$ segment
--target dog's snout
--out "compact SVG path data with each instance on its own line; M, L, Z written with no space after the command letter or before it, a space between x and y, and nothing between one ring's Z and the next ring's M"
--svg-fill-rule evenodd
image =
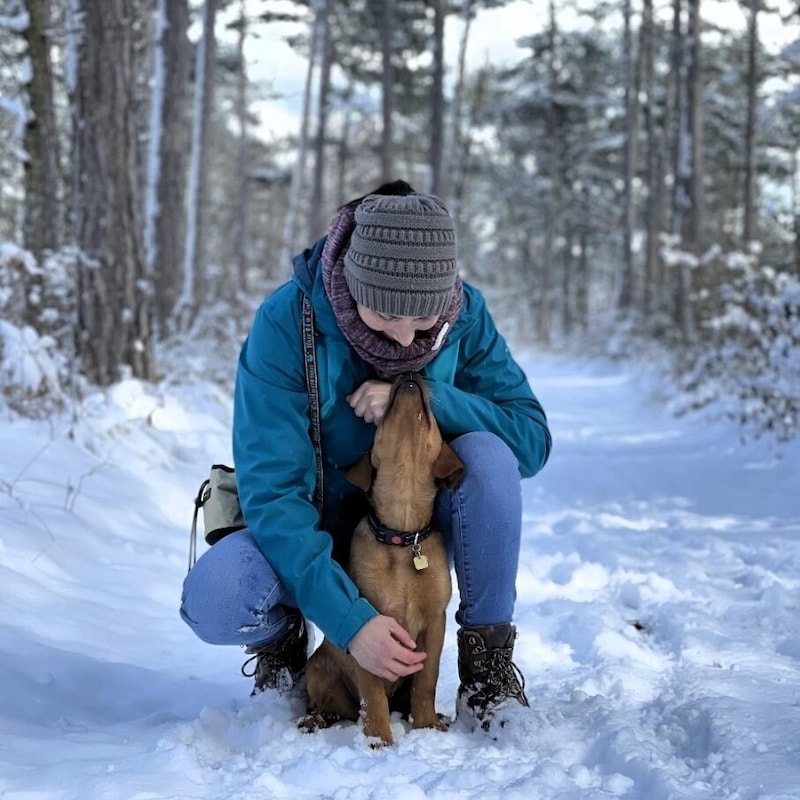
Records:
M402 397L406 403L416 400L421 403L423 413L427 416L428 395L423 378L418 374L411 372L407 372L397 377L393 386L387 411L394 406L395 400Z
M399 390L410 391L418 388L418 383L413 373L409 373L404 375L398 387Z

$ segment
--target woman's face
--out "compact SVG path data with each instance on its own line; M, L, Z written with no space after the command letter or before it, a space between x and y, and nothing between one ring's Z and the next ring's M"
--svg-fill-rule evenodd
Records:
M380 314L362 305L357 303L357 310L360 317L366 326L405 347L412 344L417 333L427 331L434 327L439 319L438 315L427 317L403 317Z

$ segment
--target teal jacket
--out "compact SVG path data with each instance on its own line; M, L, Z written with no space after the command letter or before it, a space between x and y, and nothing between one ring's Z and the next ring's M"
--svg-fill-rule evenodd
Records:
M370 366L355 353L338 327L322 283L320 256L325 239L294 259L294 277L263 301L241 350L235 388L233 431L233 452L243 513L255 540L304 615L311 619L333 643L344 649L363 625L378 612L363 597L333 555L334 539L313 503L316 470L315 455L309 432L309 416L302 349L301 324L302 292L311 298L315 313L316 347L319 377L326 509L363 508L363 493L345 481L344 470L370 449L375 427L356 417L345 398L372 375ZM546 417L526 378L497 330L479 291L465 283L463 309L435 359L423 371L430 389L433 410L445 439L476 430L493 432L503 439L517 456L522 477L532 476L545 465L551 446Z

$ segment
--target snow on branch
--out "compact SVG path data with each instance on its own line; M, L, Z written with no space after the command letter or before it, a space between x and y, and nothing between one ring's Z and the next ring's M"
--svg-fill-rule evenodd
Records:
M24 10L12 15L0 15L0 30L6 30L13 33L24 34L28 29L30 20L28 12Z

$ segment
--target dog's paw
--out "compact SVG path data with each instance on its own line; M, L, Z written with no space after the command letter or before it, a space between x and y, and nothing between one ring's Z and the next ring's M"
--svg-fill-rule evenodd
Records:
M368 732L365 729L364 736L366 741L371 749L378 750L386 747L390 747L394 745L394 738L390 730L386 730L382 733Z
M443 715L438 714L436 723L430 727L434 729L442 732L446 732L448 730L449 726Z
M435 714L415 719L414 717L412 725L413 729L431 729L443 732L447 731L449 726L447 718L440 714Z
M319 730L327 728L339 722L341 718L338 714L327 712L314 708L309 711L304 718L298 721L297 726L299 729L307 733L312 733Z

